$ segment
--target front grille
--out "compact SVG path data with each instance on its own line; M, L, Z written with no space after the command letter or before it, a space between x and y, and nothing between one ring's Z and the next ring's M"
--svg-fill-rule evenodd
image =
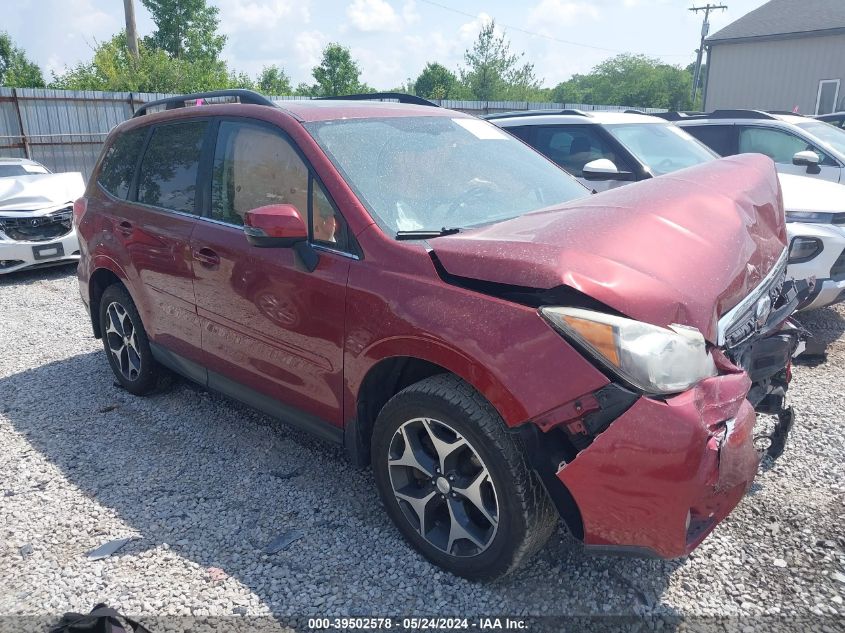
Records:
M786 277L787 253L786 248L776 264L763 281L741 302L722 317L718 324L718 345L730 348L739 344L753 336L762 327L759 322L762 315L758 313L758 306L768 298L768 309L765 316L778 307Z
M845 250L839 255L839 256L834 264L831 269L831 277L837 281L845 278Z
M62 237L72 231L72 207L67 207L42 216L30 216L26 217L16 216L0 216L0 231L14 241L48 241Z

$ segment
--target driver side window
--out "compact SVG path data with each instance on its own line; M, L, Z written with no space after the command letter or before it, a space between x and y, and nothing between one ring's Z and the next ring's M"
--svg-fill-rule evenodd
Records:
M594 160L602 158L611 160L620 171L631 171L631 167L617 154L606 140L602 138L595 126L552 126L536 128L533 145L536 149L573 175L577 177L583 177L583 166Z
M826 154L797 136L781 130L761 127L744 127L740 129L739 142L739 153L760 153L769 157L775 162L781 164L792 164L792 160L795 153L808 150L818 153L822 164L826 165L835 164Z
M289 204L295 207L310 226L310 234L313 242L338 250L348 251L350 243L348 228L342 216L334 206L318 181L311 175L307 166L287 139L281 134L268 127L237 122L221 121L219 128L212 173L211 218L242 227L246 212L259 207L274 204Z

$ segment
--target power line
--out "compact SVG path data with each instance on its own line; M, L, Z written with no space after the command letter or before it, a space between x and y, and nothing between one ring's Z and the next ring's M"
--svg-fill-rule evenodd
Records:
M516 31L531 36L541 38L559 43L612 53L619 54L630 52L602 47L558 38L541 33L528 30L503 23L504 22L496 22L507 30ZM477 15L436 2L433 0L420 0L421 2L449 11L475 19ZM676 54L653 54L650 56L659 57L688 57L689 54Z

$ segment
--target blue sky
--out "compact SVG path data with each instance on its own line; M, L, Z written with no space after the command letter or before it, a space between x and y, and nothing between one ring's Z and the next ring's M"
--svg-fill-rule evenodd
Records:
M389 89L418 74L427 61L437 61L455 70L461 63L464 50L472 43L482 22L493 18L510 39L513 51L523 51L547 86L552 86L576 73L585 71L617 52L645 53L684 66L693 60L700 33L701 15L690 13L691 0L525 0L521 2L478 0L209 0L220 8L221 28L229 38L224 54L231 67L255 76L265 64L283 65L294 81L311 81L310 70L319 60L323 45L334 40L350 47L362 69L362 79L377 88ZM17 0L5 4L0 29L8 31L47 72L65 67L90 58L93 45L124 27L123 0ZM711 33L764 3L764 0L726 0L729 9L711 16ZM136 0L137 23L142 36L154 27L140 0Z

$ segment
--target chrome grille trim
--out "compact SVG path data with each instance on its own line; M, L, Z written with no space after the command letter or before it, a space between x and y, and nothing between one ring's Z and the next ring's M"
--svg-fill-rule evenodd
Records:
M756 303L784 278L788 259L788 248L784 249L773 268L751 293L747 296L737 305L722 316L719 320L717 326L717 344L720 348L727 343L727 334L748 312L752 310Z

